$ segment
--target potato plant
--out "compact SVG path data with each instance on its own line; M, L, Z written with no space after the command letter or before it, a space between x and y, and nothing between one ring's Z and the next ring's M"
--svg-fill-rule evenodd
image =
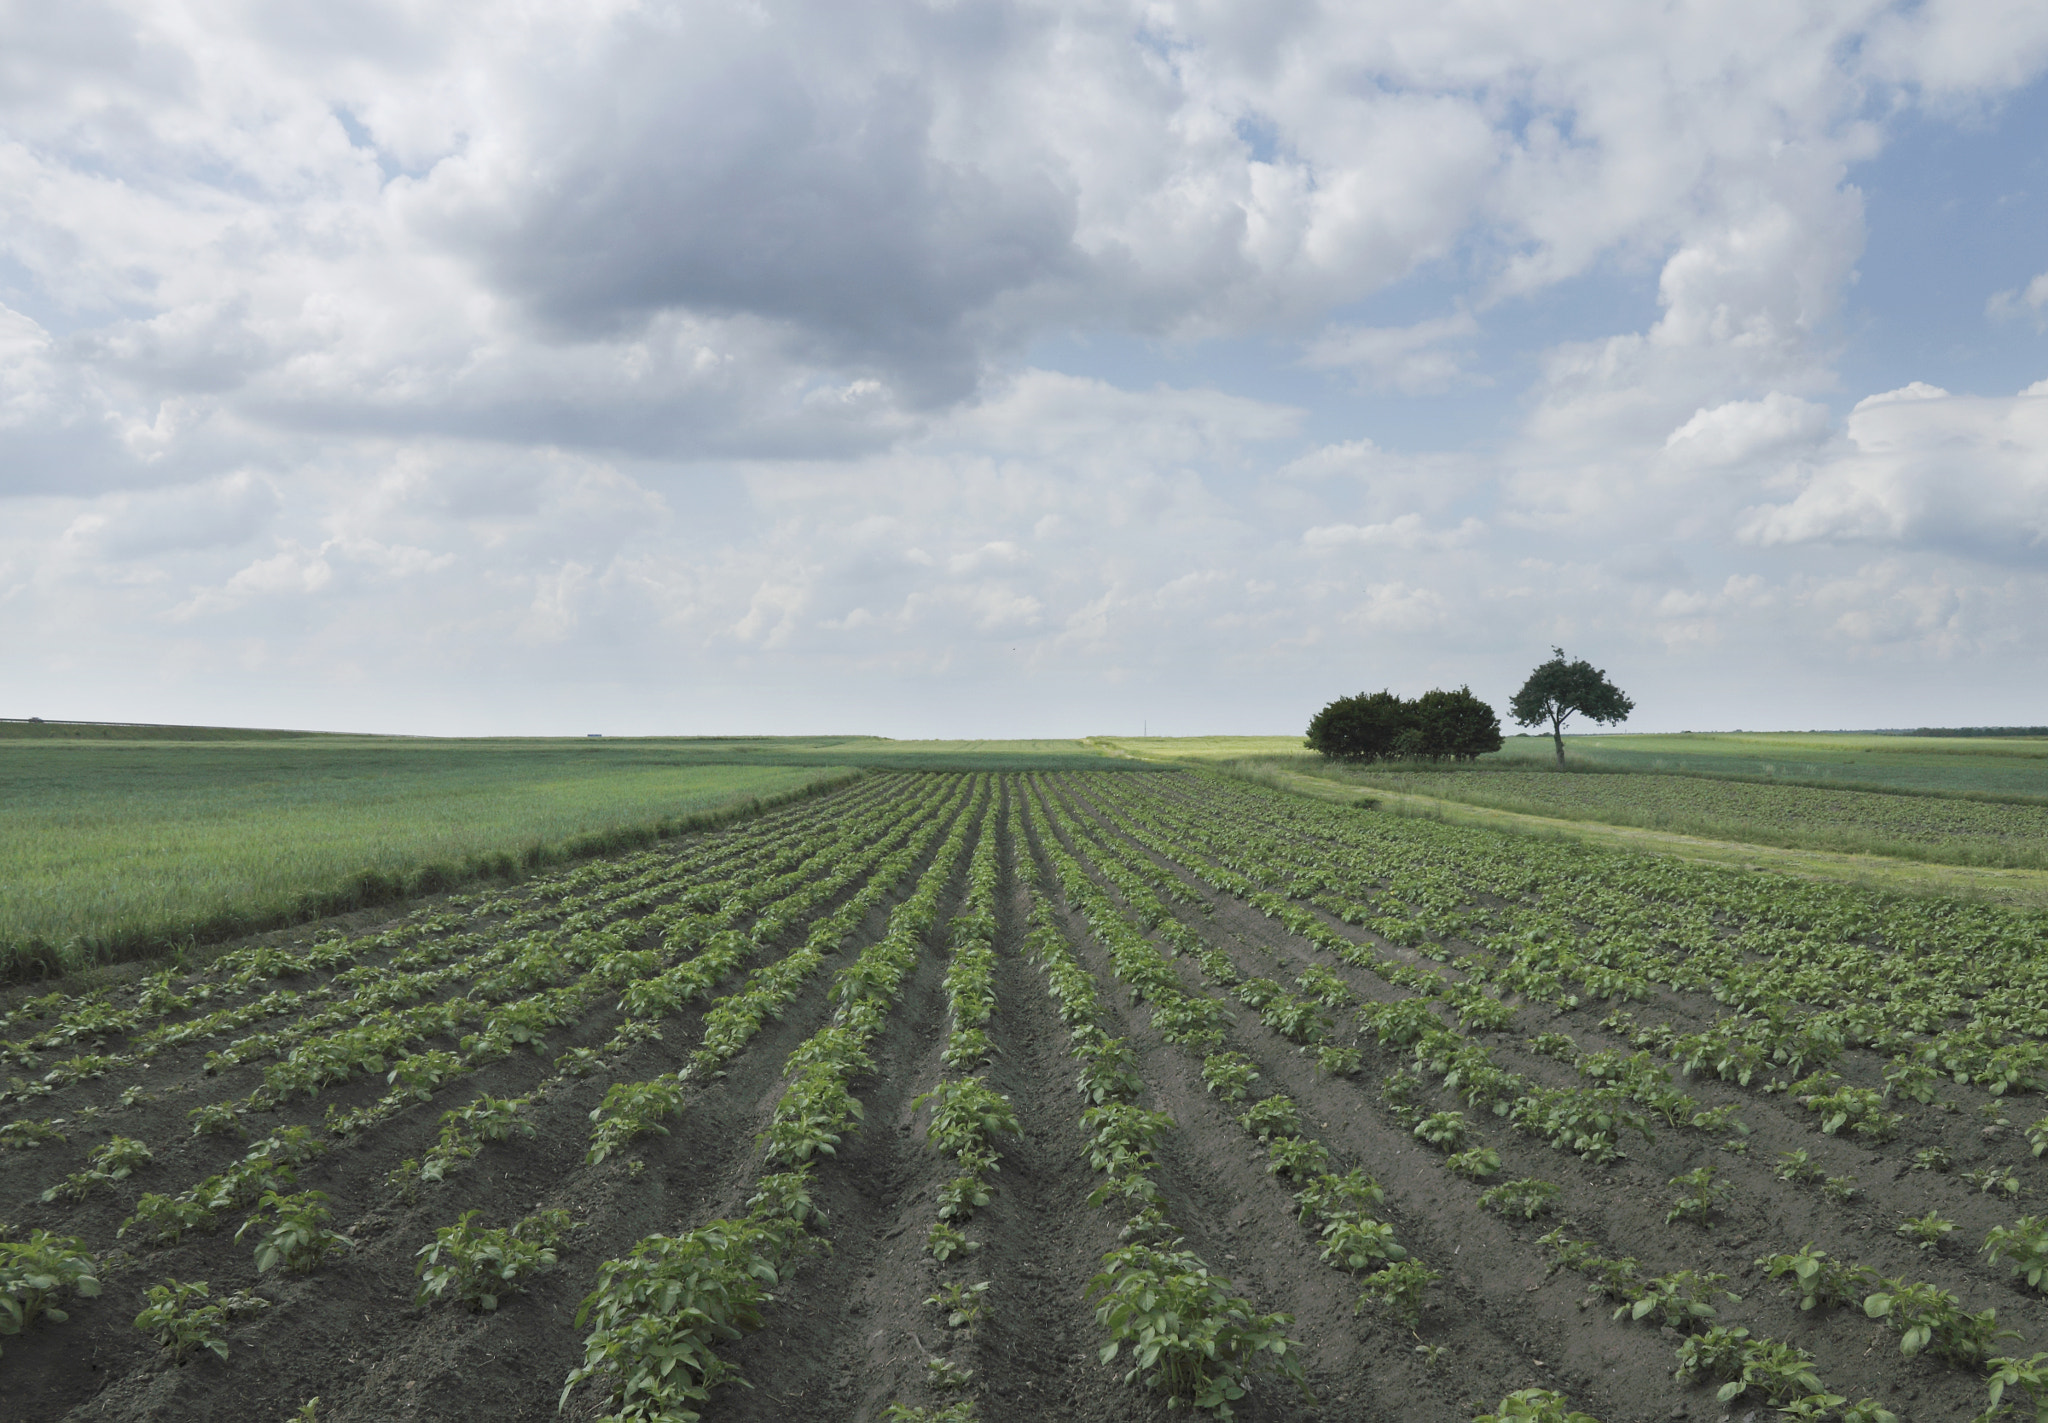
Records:
M25 1242L0 1241L0 1336L18 1336L42 1317L59 1324L68 1320L69 1314L55 1303L60 1292L68 1290L82 1297L95 1297L101 1292L97 1263L78 1238L56 1236L36 1229Z
M351 1248L354 1242L325 1227L332 1214L326 1205L326 1193L315 1190L287 1195L272 1190L261 1196L258 1209L236 1232L237 1241L254 1230L256 1237L254 1252L258 1273L265 1273L281 1265L296 1273L309 1273L336 1248Z
M1285 1334L1293 1320L1284 1314L1261 1314L1191 1253L1131 1244L1111 1253L1086 1292L1096 1304L1096 1321L1110 1337L1099 1356L1107 1364L1128 1350L1127 1383L1140 1380L1172 1401L1228 1420L1235 1415L1231 1405L1242 1400L1253 1372L1272 1371L1296 1383L1305 1398L1309 1397L1299 1357L1300 1345Z
M156 1341L178 1363L198 1349L208 1349L225 1361L229 1352L224 1333L230 1320L267 1309L270 1301L249 1292L236 1292L214 1301L207 1281L184 1283L171 1279L146 1291L147 1306L135 1318L135 1327Z
M572 1225L567 1211L556 1209L526 1217L508 1228L489 1229L471 1225L479 1211L467 1211L452 1225L437 1228L435 1239L416 1253L416 1274L422 1282L414 1303L423 1305L442 1298L458 1298L474 1312L495 1311L503 1295L518 1287L526 1277L557 1262L557 1247Z

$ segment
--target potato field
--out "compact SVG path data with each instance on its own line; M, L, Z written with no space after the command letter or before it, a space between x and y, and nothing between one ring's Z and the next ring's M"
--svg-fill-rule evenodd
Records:
M369 924L278 933L109 992L21 997L0 1021L0 1420L187 1420L1115 1420L1209 1415L1264 1420L1965 1420L2048 1409L2048 915L1692 865L1314 802L1208 772L885 772L726 827Z

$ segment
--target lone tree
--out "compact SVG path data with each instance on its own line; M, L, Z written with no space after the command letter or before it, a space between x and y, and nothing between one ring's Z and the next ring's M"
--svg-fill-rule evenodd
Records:
M1602 725L1623 722L1633 709L1634 702L1607 679L1606 674L1582 659L1568 661L1562 648L1553 646L1553 658L1536 668L1510 703L1511 715L1520 726L1535 726L1547 723L1553 736L1559 768L1565 767L1562 726L1576 713Z
M1341 698L1327 705L1313 719L1306 734L1308 747L1336 760L1363 761L1412 758L1470 760L1502 747L1500 724L1492 708L1464 687L1455 692L1433 690L1411 702L1387 691Z

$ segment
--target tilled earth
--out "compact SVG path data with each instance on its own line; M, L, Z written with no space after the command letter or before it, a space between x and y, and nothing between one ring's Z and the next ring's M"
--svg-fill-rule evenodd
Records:
M564 1378L584 1357L576 1313L600 1265L643 1238L745 1211L789 1051L830 1018L827 971L655 1135L597 1165L585 1164L592 1115L610 1087L676 1069L700 1039L705 1001L663 1019L661 1035L578 1077L554 1065L567 1049L605 1044L622 1016L606 1005L354 1140L339 1140L300 1171L298 1188L324 1191L350 1247L307 1275L263 1274L229 1225L158 1249L116 1235L142 1191L174 1192L235 1162L247 1143L190 1132L188 1109L250 1091L260 1066L205 1073L206 1042L166 1049L145 1066L7 1105L7 1116L66 1119L68 1141L0 1152L0 1212L10 1241L44 1229L107 1253L99 1298L66 1302L72 1317L6 1339L0 1363L0 1420L534 1420L604 1416L604 1389L588 1384L559 1405ZM1324 1076L1296 1045L1237 1010L1227 1045L1259 1063L1262 1092L1287 1092L1339 1171L1361 1167L1381 1184L1399 1241L1441 1275L1413 1331L1359 1300L1356 1279L1325 1263L1285 1184L1201 1077L1201 1055L1167 1044L1112 976L1104 947L1043 877L1076 956L1097 978L1112 1032L1138 1048L1147 1105L1172 1114L1157 1179L1186 1244L1261 1308L1292 1314L1313 1400L1269 1377L1237 1409L1252 1419L1465 1421L1519 1387L1556 1387L1602 1423L1772 1415L1752 1394L1724 1409L1709 1386L1674 1379L1676 1332L1614 1319L1583 1276L1555 1270L1537 1237L1556 1224L1651 1273L1719 1271L1740 1296L1721 1319L1805 1348L1836 1392L1873 1398L1906 1420L1971 1419L1985 1406L1980 1372L1901 1356L1897 1334L1853 1309L1802 1313L1752 1263L1809 1242L1887 1275L1932 1281L2020 1332L2000 1349L2023 1357L2048 1345L2048 1300L1973 1253L1987 1230L2039 1209L2048 1174L2027 1149L2020 1106L2000 1126L1984 1094L1949 1086L1883 1147L1825 1135L1796 1103L1707 1081L1683 1084L1705 1107L1738 1102L1751 1132L1740 1155L1687 1131L1628 1138L1623 1160L1594 1165L1475 1113L1480 1140L1503 1156L1502 1180L1538 1176L1564 1188L1555 1216L1525 1224L1479 1209L1480 1185L1454 1178L1381 1099L1379 1084L1406 1061L1339 1019L1339 1042L1365 1049L1357 1075ZM1126 1361L1104 1365L1088 1288L1122 1223L1114 1210L1093 1210L1075 1066L1042 973L1023 954L1030 889L1016 870L1059 833L1041 816L1023 841L1005 835L991 1085L1010 1099L1024 1130L1004 1143L994 1199L970 1223L979 1251L941 1266L924 1250L937 1190L954 1169L927 1146L916 1098L940 1079L947 1031L944 936L936 931L877 1045L875 1073L856 1084L866 1122L816 1174L830 1248L784 1279L760 1329L722 1350L752 1385L721 1389L708 1417L841 1423L968 1397L983 1420L1167 1418L1163 1400L1123 1381ZM558 1263L489 1313L415 1302L417 1252L465 1210L496 1226L553 1206L577 1220ZM1369 1001L1400 993L1188 875L1175 914L1247 974L1288 982L1315 963ZM272 1307L233 1326L226 1361L204 1352L176 1365L132 1324L145 1288L169 1278L258 1291ZM444 1181L395 1188L386 1177L433 1146L443 1112L475 1092L528 1097L533 1134L489 1145ZM1630 1046L1597 1027L1604 1009L1525 1005L1512 1030L1480 1037L1500 1064L1548 1086L1580 1082L1572 1067L1528 1050L1535 1033L1567 1031L1583 1051ZM155 1159L77 1202L38 1199L110 1132L146 1142ZM1733 1189L1711 1228L1667 1223L1675 1176L1707 1164ZM374 1101L386 1083L366 1075L251 1123L257 1135ZM1774 1177L1772 1165L1795 1148L1858 1185L1846 1205ZM989 1281L985 1310L970 1330L951 1330L928 1298L947 1281ZM1664 993L1632 1007L1641 1019L1698 1027L1728 1010L1702 995ZM1974 1190L1960 1173L1987 1164L2015 1170L2028 1193L2015 1200ZM1924 1252L1895 1230L1932 1210L1957 1223L1949 1244ZM327 928L374 934L383 922L360 916L247 941L298 946ZM1082 820L1096 815L1086 778L1060 777L1043 787ZM1848 1083L1881 1088L1883 1058L1855 1051L1834 1065ZM933 1392L934 1359L969 1372L963 1392ZM1393 959L1417 955L1329 918L1329 926ZM1916 1152L1939 1145L1954 1161L1950 1173L1909 1170ZM760 944L749 968L803 940L799 924ZM884 933L887 909L875 909L844 957ZM1025 777L989 778L998 794L1025 795ZM1203 991L1198 966L1176 959L1189 991ZM1449 1093L1427 1091L1429 1109L1458 1106Z

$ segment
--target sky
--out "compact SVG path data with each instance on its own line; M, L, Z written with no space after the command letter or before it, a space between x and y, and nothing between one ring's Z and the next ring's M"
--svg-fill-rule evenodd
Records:
M635 0L351 0L0 0L0 715L441 734L874 733L904 737L1297 732L1333 696L1466 685L1500 709L1553 645L1602 667L1638 704L1628 730L1845 728L2048 723L2048 6L2023 0L1443 3Z

